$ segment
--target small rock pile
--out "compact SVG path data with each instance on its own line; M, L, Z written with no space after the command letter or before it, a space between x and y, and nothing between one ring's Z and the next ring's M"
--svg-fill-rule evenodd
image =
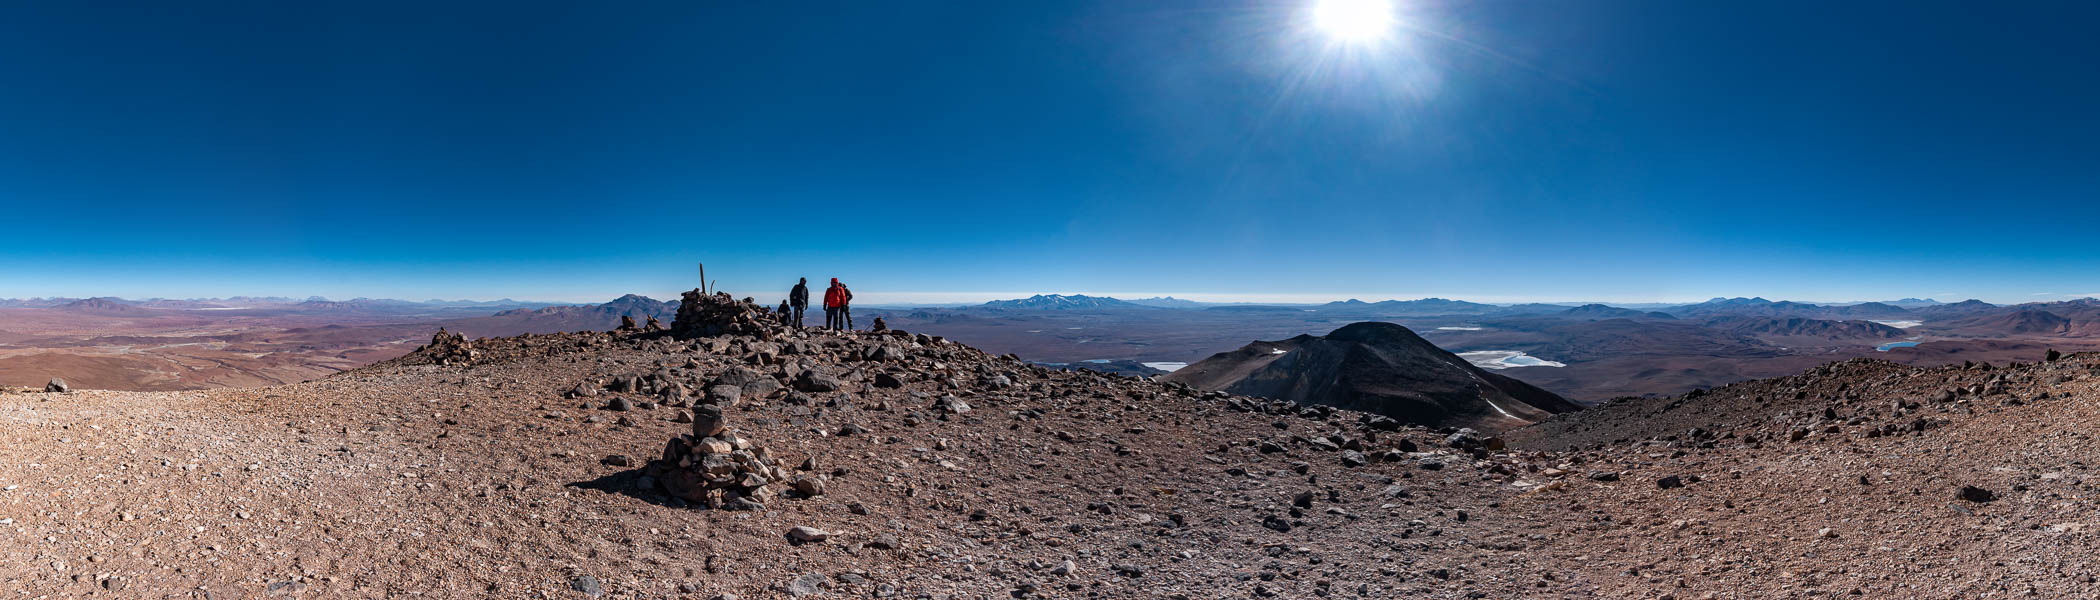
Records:
M717 405L701 405L693 410L693 434L677 436L668 442L661 458L646 466L644 472L665 492L675 498L714 509L735 510L763 510L767 502L784 497L813 497L824 493L825 482L817 475L798 475L782 467L766 448L753 445L727 425L727 418Z
M417 351L430 357L431 362L441 365L462 365L471 364L478 355L472 344L463 334L449 332L442 328L433 336L430 343Z
M671 327L672 336L681 339L687 339L725 335L748 335L761 339L771 339L781 325L778 316L748 299L738 301L725 293L705 294L696 289L684 293Z

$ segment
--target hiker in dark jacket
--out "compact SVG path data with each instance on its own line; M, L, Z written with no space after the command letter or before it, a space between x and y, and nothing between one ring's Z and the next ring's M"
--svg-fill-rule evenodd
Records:
M806 278L799 278L797 284L792 288L788 303L792 309L792 316L786 317L793 326L800 328L804 326L804 313L809 303L809 290L806 284Z

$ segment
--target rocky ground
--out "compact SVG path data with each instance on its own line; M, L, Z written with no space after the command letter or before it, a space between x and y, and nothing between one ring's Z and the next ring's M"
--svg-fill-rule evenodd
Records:
M1125 377L1046 369L931 337L893 332L840 334L786 330L736 312L712 327L441 341L401 359L299 385L192 392L11 391L0 395L0 587L19 597L771 597L1444 598L2089 597L2095 590L2092 430L2100 416L2092 355L2006 369L1918 369L1860 360L1678 399L1622 402L1495 438L1411 428L1367 415L1212 394Z

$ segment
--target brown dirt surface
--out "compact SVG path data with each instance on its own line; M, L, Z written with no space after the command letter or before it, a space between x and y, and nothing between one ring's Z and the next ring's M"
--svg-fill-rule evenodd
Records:
M193 392L0 393L0 586L28 597L587 597L588 588L614 598L775 598L813 590L827 597L1450 598L2086 597L2095 591L2090 502L2096 356L1992 370L1922 369L1861 360L1650 405L1625 401L1509 434L1520 450L1321 407L1300 407L1088 372L1048 370L927 336L780 332L679 341L660 334L560 334L474 340L469 364L436 364L423 352L309 383ZM757 510L705 509L671 497L642 478L670 439L693 432L679 417L715 379L741 366L789 386L720 405L737 433L801 475L826 482L822 495L777 494ZM839 390L794 392L803 370L836 376ZM829 532L829 540L792 544L786 532L805 525ZM1964 484L1993 491L1987 503L1957 498ZM1933 424L1869 438L1869 432L1922 419ZM1704 415L1640 426L1674 400L1667 414ZM966 412L936 410L948 394L972 407Z
M488 315L495 308L392 302L306 302L220 310L185 306L143 307L94 298L55 308L0 308L0 385L39 385L55 376L89 389L159 391L276 385L310 380L404 355L441 327L476 336L610 329L623 315L670 317L669 305L632 294L604 304L511 309Z

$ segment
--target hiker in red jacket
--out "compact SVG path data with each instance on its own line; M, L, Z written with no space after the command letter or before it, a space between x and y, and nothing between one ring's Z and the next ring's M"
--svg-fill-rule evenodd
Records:
M839 308L840 318L845 329L850 330L854 329L854 325L850 311L850 305L853 295L849 288L841 282L838 287L841 298Z
M846 297L843 287L837 278L832 278L830 287L826 291L823 298L826 317L826 328L835 330L843 328L843 321L842 314L845 304Z

